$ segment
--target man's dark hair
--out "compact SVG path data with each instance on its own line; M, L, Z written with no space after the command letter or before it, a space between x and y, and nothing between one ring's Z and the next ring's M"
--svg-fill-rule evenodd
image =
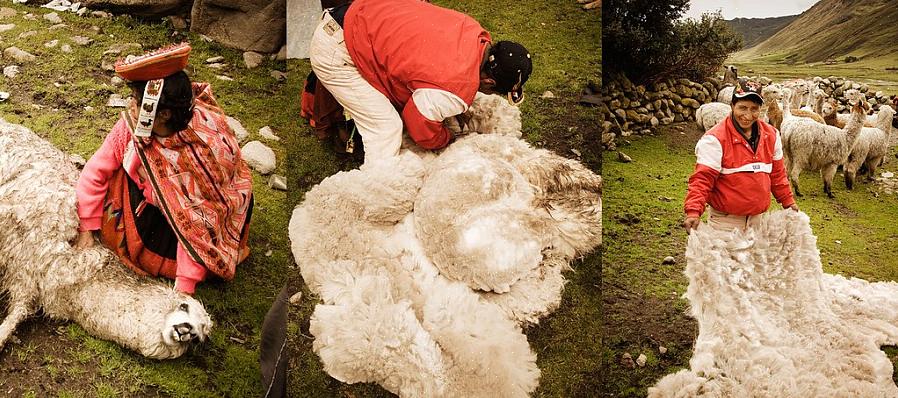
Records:
M193 116L193 92L190 79L184 71L180 71L165 78L162 92L160 96L157 112L164 109L170 110L172 116L165 123L166 127L174 132L180 131L186 129ZM146 81L133 81L128 84L137 100L138 104L142 102Z

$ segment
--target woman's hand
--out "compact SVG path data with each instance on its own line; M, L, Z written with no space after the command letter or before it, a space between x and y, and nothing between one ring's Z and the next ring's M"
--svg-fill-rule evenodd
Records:
M78 249L86 249L92 247L94 244L94 239L92 231L80 231L75 241L74 247Z

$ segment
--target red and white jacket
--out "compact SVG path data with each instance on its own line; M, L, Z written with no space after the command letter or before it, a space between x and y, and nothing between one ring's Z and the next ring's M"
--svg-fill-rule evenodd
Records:
M698 142L695 149L697 160L694 172L689 179L684 208L687 217L699 217L704 211L707 202L712 208L725 213L743 216L756 215L765 212L769 206L771 193L785 209L795 203L784 168L782 144L779 133L774 127L763 121L757 121L760 136L756 151L752 150L746 139L738 132L733 124L732 117L728 116L705 134Z
M404 124L411 138L422 147L429 149L441 148L448 144L452 134L442 125L443 119L466 112L479 88L481 63L484 50L491 37L476 20L460 12L443 8L418 0L355 0L347 10L343 24L345 44L352 60L363 78L392 102L402 116Z

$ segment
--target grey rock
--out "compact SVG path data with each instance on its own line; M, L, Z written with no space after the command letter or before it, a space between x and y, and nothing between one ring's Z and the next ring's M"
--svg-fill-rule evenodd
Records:
M104 11L98 11L93 11L89 14L91 14L91 16L101 18L108 18L112 17L112 14L109 13Z
M117 107L126 108L129 104L129 100L124 98L119 94L111 94L107 102L107 107Z
M271 77L275 78L278 81L285 81L287 78L287 73L275 70L274 70L270 72Z
M0 33L8 31L13 29L17 26L14 24L0 24Z
M123 85L125 81L121 77L117 76L113 76L110 82L112 86L117 87L121 86Z
M249 135L248 131L246 130L238 120L232 117L228 116L226 118L229 127L231 128L239 142L244 141Z
M227 81L233 81L234 79L228 76L224 75L217 75L216 78L220 80Z
M74 43L82 46L86 46L89 45L94 42L94 39L88 37L82 36L74 36L70 38Z
M272 53L278 51L285 44L286 32L286 0L194 0L191 13L190 31L206 35L223 44L246 51L254 51L262 53Z
M209 64L218 63L219 63L223 62L225 58L222 56L216 56L205 59L205 63Z
M19 66L15 65L12 65L4 67L3 72L4 76L11 79L15 77L19 72Z
M59 42L59 40L53 39L55 40L51 40L45 43L44 42L44 46L48 48L52 48L57 46Z
M663 259L662 264L667 265L671 265L676 263L676 259L672 256L668 256Z
M641 354L637 357L636 362L636 364L640 367L644 367L647 361L647 357L645 354Z
M68 44L63 44L60 48L61 51L65 53L71 53L73 52L72 47ZM106 69L109 70L113 70L115 69L110 67L112 69Z
M622 162L623 163L628 163L632 162L632 158L622 152L618 151L617 154L618 161Z
M174 15L169 17L170 20L174 29L179 30L184 30L188 28L188 24L186 20L183 18L179 16Z
M48 13L43 15L43 19L55 24L59 24L63 22L62 20L56 12L51 12L53 13Z
M38 32L34 31L25 31L27 32L20 33L18 36L18 38L23 39L36 35L37 35Z
M264 175L271 173L276 168L276 162L275 155L272 149L258 141L250 141L241 148L242 157L252 169L253 169Z
M286 177L276 174L272 174L269 179L268 184L270 188L283 191L287 191L287 184Z
M243 53L243 57L245 65L248 69L252 69L257 67L260 65L264 58L261 54L252 51L248 51Z
M0 18L6 18L13 17L17 15L17 11L14 9L7 7L3 7L1 8L0 9Z
M553 92L546 90L541 96L541 98L555 98L555 96Z
M258 132L258 133L262 138L275 141L280 141L280 138L274 134L273 130L268 126L263 126Z
M297 293L291 296L288 300L291 305L299 305L301 301L302 297L302 292L297 292Z
M37 57L17 47L13 46L5 49L2 56L13 59L19 62L31 62L37 59Z

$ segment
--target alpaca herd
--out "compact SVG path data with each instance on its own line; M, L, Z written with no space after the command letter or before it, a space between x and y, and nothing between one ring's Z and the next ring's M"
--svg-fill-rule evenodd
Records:
M853 189L858 173L866 170L868 178L872 179L888 152L896 111L890 105L881 105L875 114L869 115L870 106L862 93L854 89L845 90L844 96L848 101L849 113L838 113L839 105L835 98L828 98L824 91L816 88L813 81L796 80L780 84L769 83L760 91L764 101L761 118L779 130L782 138L786 170L796 196L802 196L797 179L802 171L820 171L824 183L822 188L829 198L833 198L832 182L838 168L843 166L847 190ZM730 102L735 86L728 86L720 91L717 102L703 104L696 111L696 124L706 132L730 114ZM726 71L727 76L734 73L729 66Z

